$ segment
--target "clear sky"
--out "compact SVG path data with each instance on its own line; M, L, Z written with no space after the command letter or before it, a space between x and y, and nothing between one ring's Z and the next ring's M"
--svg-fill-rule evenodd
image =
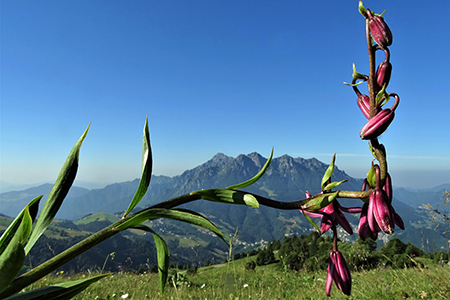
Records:
M78 180L104 184L135 179L140 175L142 130L148 114L154 159L154 174L173 176L203 163L219 152L233 157L257 151L266 158L274 146L276 157L286 154L306 158L315 157L328 164L337 152L337 166L359 179L365 176L372 159L366 142L359 139L359 131L366 121L356 105L356 95L342 83L351 81L352 62L360 73L368 73L364 20L357 10L358 0L334 1L119 1L113 0L83 1L1 1L1 180L10 184L30 184L53 181L71 148L91 121L91 128L81 150ZM450 81L449 0L407 1L367 0L363 4L377 13L387 10L384 16L394 35L391 56L393 72L388 92L397 92L401 99L394 121L380 140L386 147L394 185L421 188L450 183Z

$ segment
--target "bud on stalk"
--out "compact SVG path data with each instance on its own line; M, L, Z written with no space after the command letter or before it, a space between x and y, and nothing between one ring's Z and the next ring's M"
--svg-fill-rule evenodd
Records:
M368 214L372 213L373 217L369 215L368 220L369 226L372 232L376 232L377 226L375 225L375 221L379 227L383 231L388 234L393 234L395 228L393 211L392 207L384 190L375 188L371 193L370 197L369 202Z
M360 237L362 240L366 240L367 238L371 238L372 240L376 240L377 238L378 233L371 230L369 226L368 219L368 208L369 204L365 203L362 208L359 225L358 228L358 233ZM379 228L377 228L378 232L381 231Z
M383 50L385 54L385 59L378 67L376 72L374 86L375 90L375 94L377 94L383 87L384 85L386 89L389 83L392 71L392 65L390 62L390 53L389 49L385 48L377 47L377 50Z
M384 132L388 127L393 120L395 116L394 110L389 109L384 109L379 112L364 125L360 132L360 137L364 140L368 140L376 138Z
M334 281L338 289L342 291L345 295L350 295L352 282L351 278L351 274L348 267L346 262L342 254L337 250L333 250L330 254L330 260L328 268L326 284L326 293L329 297L332 285L333 280Z
M357 101L357 103L363 114L367 119L370 119L370 100L369 96L361 94L358 98Z
M383 17L379 15L375 15L368 9L366 10L369 21L369 26L370 32L375 42L380 46L384 48L391 45L393 40L392 34L388 26L385 22Z
M394 214L394 210L392 206L389 201L388 197L385 191L380 188L380 169L378 165L375 165L376 179L376 186L372 191L369 198L368 215L368 221L371 232L377 232L378 227L386 233L393 234L395 226Z
M389 173L387 173L385 181L385 185L384 185L383 189L388 197L389 201L389 203L392 203L393 195L392 181L391 177Z
M383 86L387 87L389 83L392 71L392 64L388 61L383 61L378 67L376 72L375 79L375 94L376 94L381 90Z
M357 103L363 114L367 119L370 119L370 99L368 95L362 94L359 90L357 86L353 86L353 88L355 92L358 97L357 99ZM356 79L353 79L352 83L354 84L356 81ZM377 113L378 111L379 110L377 106Z

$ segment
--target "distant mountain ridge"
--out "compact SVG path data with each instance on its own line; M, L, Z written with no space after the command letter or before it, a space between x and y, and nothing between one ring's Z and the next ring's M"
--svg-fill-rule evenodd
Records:
M195 190L213 188L222 188L248 180L259 171L267 159L254 151L247 155L241 154L235 158L219 153L203 164L174 177L160 176L152 176L149 191L138 206L146 207ZM241 241L252 243L262 240L269 241L294 233L298 234L312 230L312 227L298 211L281 211L262 206L258 209L234 205L222 204L199 200L185 206L205 215L226 232L232 233L239 227ZM266 173L260 180L246 189L247 191L276 200L285 201L292 201L304 199L306 189L313 194L320 192L320 182L328 165L316 159L294 158L288 155L274 158ZM90 190L73 187L56 217L60 219L77 220L89 214L102 212L112 214L125 210L131 200L140 180L136 180L112 184L100 189ZM427 231L429 216L416 208L423 203L437 203L445 187L440 190L414 191L394 189L394 206L407 225L416 222L418 225L403 232L397 229L396 233L409 240L413 239L417 226ZM48 184L18 192L0 193L0 214L14 216L33 198L42 194L47 195L52 186ZM333 181L349 180L338 188L344 190L361 190L362 179L355 179L336 167L332 177ZM341 204L349 206L358 206L362 204L354 200L341 199ZM353 221L356 231L358 216L348 215L349 220Z

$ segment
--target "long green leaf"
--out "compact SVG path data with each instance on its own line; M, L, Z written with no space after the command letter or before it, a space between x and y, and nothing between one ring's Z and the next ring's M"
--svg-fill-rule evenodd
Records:
M165 241L159 235L154 232L153 231L153 235L157 251L158 270L160 282L160 290L162 295L164 293L164 289L167 281L169 265L169 258L170 254L169 249Z
M35 198L28 203L28 204L17 216L2 235L0 239L0 256L6 248L7 246L14 236L16 232L19 228L21 224L23 217L24 214L26 210L29 210L30 214L30 216L33 220L33 214L35 217L35 212L36 212L38 208L39 202L43 196L42 195Z
M27 206L23 213L21 222L19 228L16 230L14 235L0 256L0 292L6 289L20 271L25 262L25 254L23 246L28 238L31 231L32 225L32 220Z
M146 193L150 182L152 171L152 154L150 142L150 138L148 126L148 116L145 123L143 136L142 155L142 169L141 176L138 188L130 204L123 217L126 217L136 206L142 199Z
M304 210L300 209L302 210L300 210L309 222L316 228L319 233L321 233L321 231L317 224L312 220L310 216L306 214Z
M273 153L274 149L272 148L271 154L261 170L259 171L257 175L256 175L252 178L242 183L230 186L226 188L232 190L245 188L245 187L249 186L259 180L264 174L270 165L271 161L272 161Z
M334 154L332 160L331 164L328 167L322 179L321 186L322 191L326 190L324 188L324 186L325 184L331 176L334 171L335 161L336 154Z
M335 188L341 184L348 181L349 180L341 180L343 181L336 182L332 182L324 187L324 190L331 190Z
M165 241L154 231L149 227L141 224L134 226L128 228L133 229L138 229L146 231L152 233L155 243L157 250L158 271L159 275L160 283L161 294L163 294L165 286L167 281L169 265L169 259L170 253L167 245Z
M25 248L25 253L28 254L28 253L39 238L44 232L50 224L58 211L63 201L72 185L77 173L80 148L86 136L89 129L90 124L76 143L69 154L46 201L31 235L30 239Z
M208 189L192 192L191 195L196 195L202 199L222 203L228 203L245 205L257 208L259 208L259 204L256 198L252 195L241 191L224 189Z
M115 230L121 231L130 228L134 228L136 227L145 221L149 220L153 220L161 218L165 218L185 222L202 227L209 230L213 232L223 240L228 239L215 225L206 218L194 212L188 210L182 209L160 209L157 208L153 209L149 209L141 212L133 216L129 219L116 227ZM140 227L138 228L146 230L144 227Z
M18 294L9 297L3 300L66 300L71 299L85 289L90 285L95 282L106 276L108 276L111 274L102 274L95 277L57 284Z

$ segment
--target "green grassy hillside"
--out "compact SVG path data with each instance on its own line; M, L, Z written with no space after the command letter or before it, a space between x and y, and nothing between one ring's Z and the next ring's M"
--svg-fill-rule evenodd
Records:
M105 299L109 296L118 299L218 299L329 299L325 293L326 272L293 271L280 269L277 264L258 267L253 271L245 270L245 263L256 258L253 256L234 261L228 264L223 264L199 268L196 274L192 275L183 274L178 276L178 287L173 280L168 283L165 294L160 298L157 274L147 273L140 274L132 273L116 273L95 283L81 294L72 299ZM353 284L351 297L346 297L334 285L331 294L331 298L346 299L450 299L450 268L446 266L442 267L430 260L418 258L417 262L422 264L421 267L405 269L393 269L380 267L373 270L352 273ZM91 274L60 274L48 276L34 286L37 287L70 279L72 280L92 275ZM172 275L177 270L171 270Z

